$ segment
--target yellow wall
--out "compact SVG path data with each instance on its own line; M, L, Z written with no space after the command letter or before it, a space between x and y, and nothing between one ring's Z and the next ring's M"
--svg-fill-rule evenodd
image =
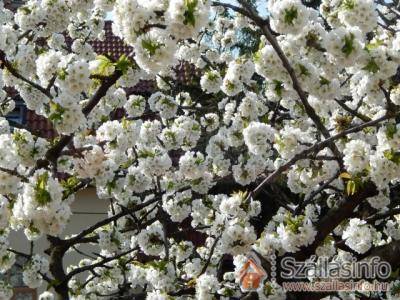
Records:
M74 202L72 205L72 212L74 213L71 218L62 237L66 235L77 234L83 229L106 217L108 205L107 201L105 200L98 199L94 188L89 188L78 193ZM22 231L10 233L10 246L14 249L28 254L30 248L30 244ZM85 257L75 252L71 252L66 254L64 261L64 266L67 266L71 264L76 264L81 259ZM34 252L42 254L44 250L48 247L48 242L44 236L37 241L35 241ZM87 253L91 254L91 251L98 252L98 248L88 245L79 247L79 249ZM45 290L46 286L43 287Z

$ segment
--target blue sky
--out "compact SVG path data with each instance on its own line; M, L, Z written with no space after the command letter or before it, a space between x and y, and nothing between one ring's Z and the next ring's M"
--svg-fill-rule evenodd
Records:
M267 12L266 5L267 5L267 1L263 0L265 1L258 1L259 5L259 10L262 16L266 16ZM220 0L221 2L230 3L236 5L238 5L237 1L233 0ZM111 12L110 11L107 15L106 19L108 20L112 20L113 17Z
M258 7L259 11L262 16L266 16L267 14L267 2L269 2L265 0L257 1L258 5ZM238 5L237 1L233 0L220 0L221 2L230 3L236 5Z

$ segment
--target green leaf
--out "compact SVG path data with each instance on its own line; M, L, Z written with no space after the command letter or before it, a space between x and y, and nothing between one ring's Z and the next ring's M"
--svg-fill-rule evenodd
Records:
M258 50L259 50L263 49L266 45L266 41L261 39L258 46Z
M58 75L57 73L59 79L64 81L66 78L66 77L68 74L65 69L62 69L58 71Z
M211 80L209 81L214 81L218 79L219 76L215 72L209 71L207 72L206 73L207 79Z
M124 53L118 60L115 64L115 68L120 71L125 75L131 65L131 63L128 58Z
M320 76L320 83L321 87L323 85L329 85L330 83L330 81L324 77L322 76Z
M193 27L195 27L196 23L195 12L195 10L198 4L198 0L185 0L184 3L185 3L186 9L184 13L184 22L183 20L184 25L190 25Z
M141 42L141 46L147 51L150 56L153 56L156 52L163 44L155 42L150 39L143 39Z
M362 68L362 70L363 70L367 71L371 73L375 73L379 71L380 69L379 67L373 58L372 58L368 61L367 65Z
M49 176L47 172L46 172L41 175L38 176L37 182L35 188L34 187L35 193L35 198L37 202L38 202L40 206L44 206L47 204L51 202L51 196L49 192L47 190L47 184Z
M131 123L131 121L127 119L124 117L123 117L121 121L121 122L123 129L127 130L129 127Z
M196 278L193 278L187 282L187 286L189 287L193 287L196 286Z
M197 179L191 180L191 184L194 185L198 185L202 182L203 178L201 178L201 177Z
M344 40L344 45L341 50L346 56L347 57L353 52L354 48L354 41L355 37L353 33L348 34L350 35L345 35Z
M287 24L294 25L294 21L298 16L298 12L296 7L292 6L291 8L287 9L285 9L284 22Z
M300 215L295 217L293 217L289 214L288 214L285 219L284 221L289 230L293 233L299 233L299 229L303 224L304 219L304 215Z
M284 89L283 82L277 80L273 80L274 86L275 84L274 90L279 97L282 97L283 89Z
M110 74L109 70L110 70L113 65L112 61L107 57L103 55L99 55L96 59L100 61L99 65L95 73L104 76L109 76Z
M146 149L143 149L138 151L138 157L141 158L146 158L150 157L153 158L157 155L155 153L151 151Z
M256 51L253 55L253 59L254 63L258 63L261 62L262 58L261 51L259 50L260 51Z
M309 76L310 74L309 70L302 64L297 65L299 66L300 71L300 75L302 75Z
M269 118L267 114L266 114L259 118L260 120L260 122L267 124L269 123Z
M174 182L170 181L169 181L167 185L167 188L165 189L169 190L173 189L175 185L174 186Z
M368 43L365 47L365 49L369 52L373 50L374 49L375 49L384 44L384 41L379 39L375 39L377 40L374 40L374 42Z
M266 283L263 289L263 292L265 295L266 296L274 295L274 289L272 285L267 283L267 285Z
M397 128L396 124L390 123L386 126L386 137L389 139L393 139L394 136L397 132Z
M67 179L68 180L63 180L61 183L62 187L64 188L63 195L65 197L67 197L72 194L74 189L80 182L80 181L77 177L73 176L72 176Z
M355 194L357 189L357 185L355 181L354 180L350 180L347 182L346 191L347 195L350 196Z
M235 294L235 291L233 289L229 288L225 288L223 291L223 295L226 297L233 298Z
M313 32L309 32L306 36L306 46L309 47L313 48L320 51L325 51L321 44L319 35Z
M147 263L147 265L159 270L162 271L166 270L166 269L168 262L167 260L163 260L159 261L152 261Z
M28 6L23 6L18 9L21 10L24 15L28 15L31 14L32 11L31 10Z
M396 152L392 150L388 150L384 151L384 157L393 162L397 164L397 165L400 164L400 152Z
M116 186L117 181L114 178L114 180L107 182L106 186L108 194L111 195L112 190L116 188L117 184Z
M27 144L28 142L24 134L23 135L21 131L14 131L13 135L11 136L13 136L13 140L17 143Z
M204 162L204 158L198 157L200 158L196 158L195 163L196 165L200 165Z
M49 120L55 122L63 121L62 120L63 114L65 111L65 109L59 104L54 102L50 102L50 111Z
M353 0L344 0L342 3L342 7L345 9L349 10L354 9L355 5L355 1Z

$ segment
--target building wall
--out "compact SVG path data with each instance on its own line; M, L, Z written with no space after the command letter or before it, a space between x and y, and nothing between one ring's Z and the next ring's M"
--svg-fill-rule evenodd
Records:
M96 193L94 188L88 188L76 194L76 198L72 206L73 215L71 217L70 221L61 237L65 237L67 235L76 234L108 216L106 214L108 207L107 201L97 198ZM28 254L30 250L30 243L26 238L22 230L17 232L12 232L10 235L10 246L14 249ZM64 266L75 264L85 257L74 251L66 254L64 261ZM34 253L38 253L43 254L43 252L49 245L45 237L43 237L34 243ZM78 248L86 253L91 254L92 251L98 252L98 248L91 245L85 245ZM42 292L42 288L38 292Z

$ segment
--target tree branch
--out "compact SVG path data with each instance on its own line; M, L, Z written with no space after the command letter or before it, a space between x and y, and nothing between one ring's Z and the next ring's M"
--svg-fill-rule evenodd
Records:
M387 114L381 117L362 124L353 127L334 135L329 138L317 143L310 147L295 155L295 156L272 173L266 178L250 193L248 197L254 197L258 195L264 186L276 180L282 173L286 171L294 164L299 160L307 158L308 155L314 152L319 151L326 147L330 143L347 135L353 133L360 131L365 128L370 127L377 125L382 122L391 118L395 118L398 112L388 112Z
M19 79L28 84L45 95L52 100L52 96L50 92L45 88L44 88L38 84L26 78L20 74L18 72L7 59L5 54L1 49L0 52L0 68L3 69L4 67L15 77Z
M110 87L113 86L122 75L122 71L116 70L114 74L109 77L105 79L99 88L91 98L87 105L82 109L83 115L88 116L93 109L106 94ZM63 136L57 144L48 150L45 156L49 162L55 162L58 158L65 147L72 141L73 135L69 135L67 136Z
M147 206L159 201L159 199L155 198L154 199L148 200L149 201L137 205L133 208L126 210L123 211L109 218L100 221L91 226L84 230L76 236L71 238L67 240L64 240L67 244L72 245L76 244L80 242L80 239L93 232L97 229L112 222L130 214L130 213L138 211L142 209Z

